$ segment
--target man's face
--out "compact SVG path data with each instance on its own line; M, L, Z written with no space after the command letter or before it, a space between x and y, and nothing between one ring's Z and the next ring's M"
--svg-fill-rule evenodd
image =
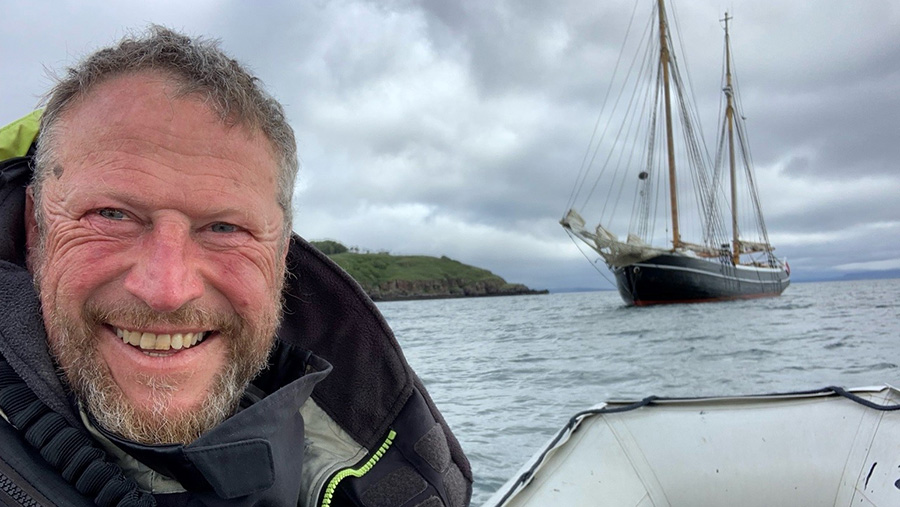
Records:
M39 240L33 218L29 219L30 261L36 273L51 350L76 393L103 426L130 439L148 443L188 443L230 414L245 384L263 367L277 328L284 271L283 213L277 202L277 166L266 138L241 127L228 127L196 97L173 98L174 86L161 74L144 72L115 77L97 86L64 114L58 127L57 162L43 188L43 241Z

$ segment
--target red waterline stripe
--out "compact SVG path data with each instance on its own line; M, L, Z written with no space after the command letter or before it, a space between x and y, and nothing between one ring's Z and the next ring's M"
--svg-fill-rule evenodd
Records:
M634 301L634 306L645 306L663 304L674 304L697 303L717 302L726 301L763 298L768 297L775 297L780 296L780 292L775 293L765 293L717 298L701 299L670 300L646 301Z

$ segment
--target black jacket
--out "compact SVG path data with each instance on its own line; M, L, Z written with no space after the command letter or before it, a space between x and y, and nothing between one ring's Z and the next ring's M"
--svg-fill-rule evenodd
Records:
M256 401L190 445L150 448L126 442L117 443L142 462L177 479L189 492L153 495L158 505L357 505L372 507L456 507L469 505L472 477L467 459L419 380L406 361L387 323L357 283L325 256L295 234L289 248L285 312L270 365L250 388ZM53 452L34 444L36 439L48 448L61 427L73 427L78 435L85 435L85 427L48 353L38 298L25 265L24 190L31 177L30 156L0 161L0 407L6 415L22 388L41 403L48 421L42 429L25 414L9 424L0 419L0 501L7 495L23 494L61 505L91 505L91 499L102 505L112 493L85 486L91 479L75 477L61 460L73 459L65 443ZM317 442L308 432L304 440L304 419L297 410L315 408L315 418L326 420L323 425L335 425L356 453L330 464L330 442ZM305 471L314 478L303 486L312 489L299 498L301 468L314 462L319 469ZM99 462L115 462L110 456L98 456ZM317 459L310 461L310 453L317 449ZM104 474L121 479L115 470ZM93 436L90 443L102 450ZM46 439L33 436L47 432Z

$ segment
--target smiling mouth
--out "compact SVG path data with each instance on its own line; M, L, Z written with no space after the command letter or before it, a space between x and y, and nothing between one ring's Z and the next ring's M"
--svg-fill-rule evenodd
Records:
M148 332L134 331L119 328L115 328L116 334L125 343L131 345L140 349L146 353L165 351L174 351L187 349L200 343L212 332L208 331L166 334L157 334Z

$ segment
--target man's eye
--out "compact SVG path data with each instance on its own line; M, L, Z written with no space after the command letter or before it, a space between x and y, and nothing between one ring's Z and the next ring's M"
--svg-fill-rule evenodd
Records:
M112 220L124 220L128 218L126 214L122 211L115 209L105 208L97 211L98 214L103 217Z
M210 226L210 231L217 233L233 233L239 231L238 227L232 224L224 223L215 223Z

